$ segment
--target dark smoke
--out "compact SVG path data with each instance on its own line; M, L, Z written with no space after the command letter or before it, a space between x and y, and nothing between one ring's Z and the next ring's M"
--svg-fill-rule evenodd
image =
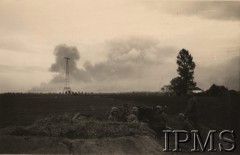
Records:
M39 92L49 90L54 90L55 87L59 92L63 87L64 82L65 62L64 57L70 57L70 79L72 85L74 82L74 87L84 87L88 89L88 86L95 90L107 90L104 88L110 88L114 91L119 90L119 87L124 86L129 88L123 88L126 89L133 90L132 86L141 86L135 82L142 81L140 82L151 80L151 82L155 74L159 75L161 70L161 79L167 82L168 76L172 76L172 72L176 72L174 67L175 61L172 62L171 57L175 57L178 50L173 47L164 46L160 45L158 41L153 39L143 38L131 38L126 40L116 40L110 41L105 44L105 49L108 53L105 61L94 64L90 61L85 62L81 69L77 67L77 63L80 59L79 50L75 47L64 45L59 45L55 47L54 54L56 58L56 62L50 66L50 71L57 74L47 83L43 84L39 87L36 87L30 90L31 91ZM168 65L168 70L165 70L163 64ZM152 85L149 87L156 87L156 84ZM113 83L118 83L117 85Z
M50 71L53 72L63 73L65 72L66 64L66 60L63 58L67 57L70 58L69 67L71 69L70 72L74 72L78 70L76 61L80 59L80 57L79 52L77 48L73 46L68 46L64 44L63 44L55 47L54 53L56 61L55 63L51 65Z
M171 56L176 53L176 49L169 47L164 47L160 46L156 40L150 39L143 39L133 38L126 40L116 40L108 42L106 45L108 52L106 61L103 61L93 65L90 61L85 62L82 69L77 68L77 62L80 58L79 53L76 47L72 47L65 45L58 45L55 49L54 53L56 57L56 62L51 66L50 71L60 73L56 76L50 81L54 83L62 82L65 77L61 75L65 72L65 63L64 57L70 57L70 73L72 80L77 81L89 82L92 81L97 81L125 79L135 78L141 76L148 70L150 66L155 66L161 64L165 62L167 57Z

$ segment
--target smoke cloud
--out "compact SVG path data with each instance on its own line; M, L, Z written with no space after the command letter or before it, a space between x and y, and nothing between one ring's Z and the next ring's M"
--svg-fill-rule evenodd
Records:
M70 71L70 77L71 84L74 83L75 88L80 90L103 91L127 91L138 90L141 88L141 90L152 89L152 87L156 87L155 83L150 84L150 87L143 84L143 81L148 81L152 79L154 74L156 78L159 78L159 74L163 73L166 75L161 79L165 79L165 83L169 77L168 76L174 74L174 67L171 57L176 54L177 51L175 47L162 46L157 40L146 38L129 38L131 39L119 40L114 40L106 42L104 49L107 51L106 60L100 62L95 64L89 60L85 62L81 68L78 68L77 61L81 61L79 52L77 48L75 47L64 45L57 45L54 51L55 58L55 63L50 66L50 71L57 74L48 83L44 83L39 87L33 88L29 91L38 92L50 90L60 91L63 87L64 79L64 75L66 64L64 57L69 57L70 59L69 65ZM172 74L170 73L171 69L168 70L168 74L163 72L165 72L166 63L172 70ZM144 86L138 86L139 84ZM155 75L157 72L157 76Z
M55 47L54 54L56 58L56 62L51 66L50 71L55 72L60 72L64 73L66 67L66 63L64 58L66 57L70 58L69 67L71 69L70 72L73 72L77 70L77 65L76 61L80 59L80 57L79 52L77 48L72 46L68 46L64 44L63 45L59 45Z
M63 44L56 46L54 51L55 59L55 63L51 65L50 70L52 72L53 72L57 73L50 82L49 84L58 84L63 82L64 80L64 76L66 68L66 61L65 57L66 57L70 58L69 65L69 72L71 76L72 80L77 81L88 81L88 77L86 77L86 72L83 70L78 69L77 65L77 61L80 60L80 55L78 50L77 47L73 46L70 46Z
M92 80L100 80L100 81L112 79L112 80L125 79L139 78L143 76L150 67L156 66L166 62L168 57L175 54L176 50L172 47L168 47L162 46L156 40L150 39L146 39L133 38L126 40L115 40L111 41L106 44L106 50L108 51L107 60L93 65L91 62L87 61L84 65L85 70Z
M70 85L74 91L112 92L133 91L145 91L149 90L154 91L158 91L164 85L169 84L171 79L177 76L176 67L177 69L176 61L176 57L180 49L174 47L161 45L157 40L146 38L129 38L131 39L119 40L112 40L105 43L104 50L106 51L105 60L96 63L92 60L88 60L82 63L83 65L79 66L77 65L79 61L81 61L79 52L77 48L73 46L61 45L56 46L54 51L55 61L50 67L50 71L55 74L49 82L43 83L39 86L31 89L30 92L61 92L64 86L65 61L64 57L70 57L69 67L70 65ZM213 84L224 85L230 89L240 90L240 86L239 82L240 72L239 63L240 57L235 57L222 64L211 66L203 66L197 62L199 61L194 59L197 64L195 72L195 80L200 88L207 89Z

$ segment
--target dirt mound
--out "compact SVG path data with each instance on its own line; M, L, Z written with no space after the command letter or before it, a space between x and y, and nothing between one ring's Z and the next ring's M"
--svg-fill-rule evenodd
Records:
M155 134L145 123L129 123L123 122L101 121L91 117L80 115L77 119L72 120L73 117L69 115L60 115L58 116L49 116L35 121L32 125L24 127L10 127L0 130L0 153L51 153L58 154L62 153L93 154L157 154L164 148L156 141Z
M79 116L78 119L72 120L70 115L60 115L58 116L51 116L40 119L35 122L31 125L26 127L17 127L10 129L9 128L5 130L5 134L9 135L20 136L36 136L59 137L63 137L73 139L77 139L82 138L87 139L94 138L115 137L130 136L141 135L145 135L154 136L155 133L149 128L147 124L143 123L129 123L123 122L101 121L91 117L83 116Z
M41 153L48 154L69 154L67 153L74 154L158 154L162 151L162 147L154 138L147 136L128 136L113 138L89 139L73 139L50 137L41 137L25 136L21 137L17 136L2 136L0 139L1 146L0 149L0 153L26 153L37 154Z

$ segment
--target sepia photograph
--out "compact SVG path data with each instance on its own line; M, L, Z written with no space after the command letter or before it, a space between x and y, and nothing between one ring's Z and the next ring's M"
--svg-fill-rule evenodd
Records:
M201 0L193 1L171 0L71 0L0 0L0 154L73 154L96 155L140 155L211 154L223 154L236 155L240 154L240 6L240 1L209 1Z

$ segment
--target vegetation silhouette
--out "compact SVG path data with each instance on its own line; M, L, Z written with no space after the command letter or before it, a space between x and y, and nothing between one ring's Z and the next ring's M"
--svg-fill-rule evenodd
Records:
M186 95L188 90L192 89L196 87L196 82L194 82L194 70L196 66L192 56L186 49L181 49L177 57L177 61L176 61L178 66L177 71L179 75L178 77L173 78L170 82L170 86L174 93L178 95Z

